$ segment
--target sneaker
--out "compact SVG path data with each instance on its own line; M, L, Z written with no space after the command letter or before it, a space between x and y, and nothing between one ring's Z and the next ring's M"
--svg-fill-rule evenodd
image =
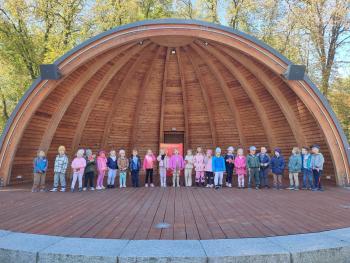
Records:
M82 188L79 188L78 191L81 192L82 192Z
M92 187L91 186L90 191L94 191L95 189L96 188Z
M124 185L123 188L126 188L126 185Z
M87 188L85 187L84 186L83 191L87 191Z
M232 184L230 182L228 185L229 188L232 188Z
M154 184L152 183L151 182L150 187L154 187Z
M57 188L53 188L49 191L52 192L57 192Z
M258 190L261 188L258 186L256 186L255 189Z
M123 184L122 186L121 184L119 188L123 188Z
M46 189L40 189L40 192L46 192Z
M107 189L103 186L100 188L103 190Z
M288 190L294 190L294 187L292 186L287 187L289 188L285 188Z
M145 187L148 187L148 184L146 182Z
M99 185L98 187L97 185L96 190L101 190L102 189Z
M302 187L302 190L308 190L308 188L304 187Z
M62 188L61 187L60 192L66 192L66 188Z
M212 187L208 184L205 186L208 188Z
M74 192L74 188L72 188L71 191L72 194Z
M295 191L298 191L300 189L298 188L294 188Z
M36 189L32 189L32 191L30 192L35 193L39 191Z

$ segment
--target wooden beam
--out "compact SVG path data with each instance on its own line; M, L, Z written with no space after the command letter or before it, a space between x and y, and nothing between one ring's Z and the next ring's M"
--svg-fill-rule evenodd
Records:
M273 136L273 131L270 120L265 111L264 107L260 101L258 96L250 86L248 79L244 76L237 66L229 60L227 56L224 55L215 48L210 44L205 46L205 47L196 41L195 43L202 49L210 52L217 60L221 62L239 83L249 98L251 100L260 119L264 130L265 135L267 139L270 149L274 149L277 145L276 143L275 136Z
M177 61L180 79L181 85L182 94L183 102L184 125L185 126L184 147L185 150L188 149L189 143L190 134L189 133L189 129L188 110L188 105L187 101L188 101L187 97L185 81L183 72L182 63L180 55L180 50L178 47L175 49L176 53Z
M130 151L134 146L135 148L135 143L137 135L137 125L139 121L140 110L142 109L143 104L145 97L144 95L147 88L151 79L152 73L154 73L154 67L159 56L160 52L162 48L158 46L158 48L157 52L153 55L153 59L150 66L149 66L147 71L143 79L142 84L139 90L136 101L136 108L132 117L132 125L130 131L131 136L130 139L129 143L130 147Z
M112 126L112 120L116 110L118 106L121 106L115 101L117 100L128 85L135 72L142 62L149 54L147 51L144 51L135 61L126 74L121 83L112 100L112 106L108 114L106 125L102 139L102 149L106 149L108 140L108 135L110 134L110 130Z
M184 48L192 65L194 69L195 75L198 80L205 106L207 110L212 140L212 147L216 147L217 145L217 136L214 118L213 107L213 105L211 105L207 90L208 90L208 88L205 82L203 81L201 72L200 71L198 63L195 61L190 52L187 52L187 48Z
M239 114L239 110L236 104L234 99L232 97L231 93L227 84L220 72L211 60L209 60L206 54L194 44L190 45L190 46L198 55L205 63L209 68L214 77L218 80L223 91L231 112L234 118L236 128L237 128L238 133L240 142L243 146L248 146L246 145L246 141L242 128L242 122Z
M90 96L82 113L77 125L73 139L72 144L72 152L76 151L80 142L81 136L83 132L85 125L92 110L96 102L99 98L105 88L115 75L130 59L130 58L150 45L150 41L149 43L137 46L140 47L128 53L120 59L114 68L108 72L98 84Z
M302 125L296 117L293 110L288 101L284 95L281 91L279 86L270 80L270 77L251 60L240 52L239 52L234 49L229 49L225 47L220 45L220 48L225 51L225 53L241 63L243 65L259 80L272 96L276 102L279 106L287 121L292 131L294 136L297 143L300 147L307 145L305 137L303 133Z
M166 56L164 64L163 78L162 87L162 92L160 108L160 120L159 137L159 141L160 143L164 143L164 112L165 102L166 86L168 71L167 67L169 59L170 52L170 48L167 48L166 52Z
M76 96L86 84L88 81L94 77L95 73L99 71L105 64L114 59L121 53L131 48L135 48L135 44L128 44L118 49L111 53L108 53L101 57L96 60L96 62L89 66L89 68L81 77L77 79L76 83L73 84L71 89L65 95L62 99L52 117L45 131L45 133L41 140L40 149L44 150L45 152L48 151L52 141L54 135L60 122L67 110L69 106Z

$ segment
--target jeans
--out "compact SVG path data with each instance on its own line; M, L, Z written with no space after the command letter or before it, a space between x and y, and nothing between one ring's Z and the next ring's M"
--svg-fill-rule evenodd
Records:
M65 175L64 173L54 173L54 183L53 187L56 188L58 187L59 183L61 183L61 187L64 188L66 188L66 184Z
M153 169L146 169L146 171L145 184L148 184L149 180L152 185L153 183Z
M89 172L86 172L84 176L84 187L87 188L89 182L89 184L90 188L94 187L94 175L95 175L93 171Z
M249 174L248 179L248 187L249 189L252 185L252 180L254 177L255 182L255 186L258 187L260 186L259 169L260 168L249 168L248 171Z
M126 179L127 171L121 171L119 172L119 176L120 186L122 187L126 187Z
M132 184L133 187L139 187L139 170L131 170Z
M232 169L228 168L226 171L227 175L226 180L227 183L232 184L233 171L233 167Z
M319 170L319 171L315 169L313 169L312 172L313 172L314 182L314 188L319 189L319 190L322 189L321 182L322 170Z
M115 183L115 179L117 171L116 169L109 169L108 172L107 185L112 185L113 187Z
M214 172L214 182L215 186L222 186L223 176L223 172Z
M161 188L162 187L166 187L166 172L167 172L165 167L159 167L160 179Z
M310 189L314 188L313 183L313 173L311 169L304 169L303 172L303 188L312 188Z
M261 168L259 172L260 178L260 185L263 187L267 187L269 186L268 177L268 173L269 169L267 168Z

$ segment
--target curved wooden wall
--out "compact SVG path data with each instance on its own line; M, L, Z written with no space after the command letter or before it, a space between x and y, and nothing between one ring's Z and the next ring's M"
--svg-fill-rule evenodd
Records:
M345 146L341 142L341 132L325 117L321 117L326 107L315 96L314 91L304 82L304 89L309 97L302 95L300 83L283 80L281 74L287 65L259 44L252 50L253 42L231 33L210 32L194 24L183 24L179 23L149 25L150 29L127 34L129 29L118 31L114 35L124 33L123 37L112 38L113 34L107 34L93 41L87 45L97 45L94 49L83 47L74 52L61 62L64 78L58 81L40 82L43 88L37 86L36 94L33 90L26 100L27 108L21 107L11 125L18 125L6 134L3 141L1 161L2 175L9 178L8 183L16 183L19 174L26 181L32 181L32 159L39 147L47 151L50 164L49 176L52 176L53 161L58 145L66 145L70 157L79 148L103 149L107 150L125 148L129 155L132 148L137 148L143 157L148 148L158 153L158 145L163 139L163 132L174 129L185 132L186 149L201 146L205 148L219 146L226 150L228 145L247 147L251 145L282 148L284 155L288 158L292 147L319 143L326 159L325 173L340 184L346 183L349 168ZM13 148L13 154L9 156L2 153ZM336 144L341 148L337 153L332 147ZM29 103L29 98L43 94ZM11 139L14 143L3 146ZM182 29L171 29L181 25ZM16 118L23 118L16 123Z

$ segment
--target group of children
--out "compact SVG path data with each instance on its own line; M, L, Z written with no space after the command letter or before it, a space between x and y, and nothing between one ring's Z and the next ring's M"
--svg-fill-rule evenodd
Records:
M139 187L139 174L142 168L145 172L145 187L154 187L153 179L154 169L157 162L160 179L160 187L167 187L167 170L171 171L173 187L180 187L180 175L182 170L184 175L184 185L188 187L192 186L192 173L195 169L195 185L218 189L223 186L224 174L226 172L225 187L232 187L233 175L237 175L237 187L242 190L245 186L245 179L248 175L247 187L252 188L254 182L255 189L269 188L269 171L271 170L273 177L273 185L275 189L282 189L282 178L286 165L280 149L276 148L272 157L268 156L266 147L261 147L259 154L255 146L249 147L249 154L245 157L243 148L238 148L235 155L234 149L231 145L227 150L227 153L223 156L219 147L215 148L215 154L209 149L204 152L202 148L198 147L194 155L191 149L187 150L185 158L180 154L178 149L174 149L173 154L169 157L163 148L156 158L152 151L148 150L142 162L137 150L133 149L131 157L127 159L125 150L120 149L118 157L115 150L110 151L108 158L104 150L99 151L97 156L89 149L85 150L81 149L77 151L76 155L71 164L73 174L70 188L73 193L78 180L78 191L85 191L89 189L94 190L95 175L97 175L96 190L105 190L104 178L107 173L107 188L115 188L115 178L119 173L119 188L125 188L128 171L130 171L132 184L133 187ZM318 145L313 145L310 149L304 146L300 152L300 148L294 147L288 163L290 186L286 189L299 190L299 173L303 174L302 188L306 190L323 191L320 181L323 169L324 158ZM60 192L66 192L66 174L68 166L68 160L64 146L59 146L54 166L54 183L51 192L57 192L59 184L61 185ZM39 151L37 156L34 160L34 180L32 192L45 191L45 178L48 165L48 161L43 151Z

